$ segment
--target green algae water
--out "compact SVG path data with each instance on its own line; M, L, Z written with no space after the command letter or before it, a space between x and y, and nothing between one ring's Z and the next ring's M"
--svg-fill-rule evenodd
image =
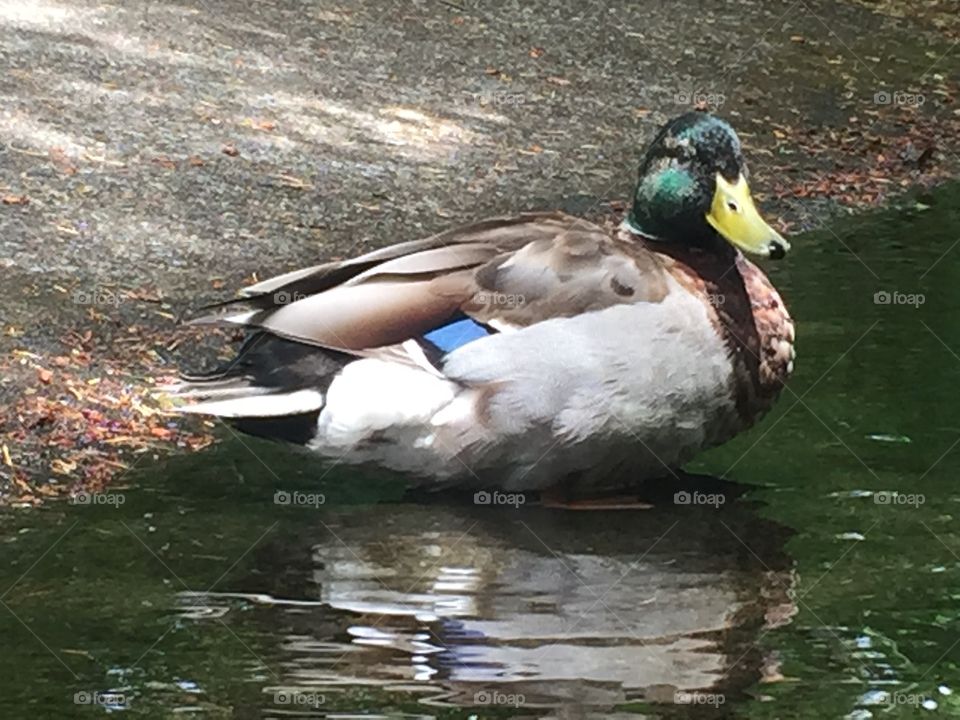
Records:
M0 711L4 717L280 718L285 717L651 717L842 718L960 716L960 548L958 471L960 467L960 295L960 188L954 184L895 211L859 215L793 239L794 253L768 268L798 323L796 374L774 412L748 434L697 459L681 488L668 487L650 511L571 513L529 506L474 504L469 497L406 501L396 483L320 466L290 449L229 435L211 450L155 464L146 458L108 494L33 510L2 511Z

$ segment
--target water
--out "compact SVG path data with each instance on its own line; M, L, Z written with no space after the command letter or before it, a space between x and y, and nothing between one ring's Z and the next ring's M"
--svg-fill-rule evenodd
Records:
M958 715L960 548L957 523L959 327L956 321L960 226L954 185L905 210L860 216L796 239L790 260L769 267L798 321L798 373L773 414L750 433L700 458L690 471L736 483L700 477L688 487L725 496L721 507L673 504L670 490L652 511L575 514L531 507L478 506L453 499L405 504L393 483L336 469L316 483L323 470L281 447L230 438L213 450L159 464L146 460L115 490L114 505L57 505L0 514L2 535L0 707L6 717L86 717L106 713L142 717L552 717L901 717ZM324 493L299 506L274 502L276 492Z

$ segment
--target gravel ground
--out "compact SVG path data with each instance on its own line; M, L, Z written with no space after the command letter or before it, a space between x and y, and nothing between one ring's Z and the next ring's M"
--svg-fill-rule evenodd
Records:
M450 224L523 209L558 207L591 215L614 212L629 194L640 149L662 121L697 104L717 110L741 131L763 206L789 232L822 224L832 212L882 203L906 189L958 175L953 145L960 123L957 104L960 22L946 0L855 2L800 0L605 4L563 0L480 4L464 0L309 3L288 0L179 2L0 0L0 322L1 403L0 440L7 434L4 463L22 490L48 474L30 442L40 435L19 404L25 398L57 400L65 379L88 385L109 370L129 387L152 373L170 373L179 349L169 345L175 317L184 306L222 298L251 278L425 234Z

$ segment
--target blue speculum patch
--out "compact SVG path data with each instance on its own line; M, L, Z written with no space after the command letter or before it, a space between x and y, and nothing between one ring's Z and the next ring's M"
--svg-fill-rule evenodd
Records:
M485 326L468 317L462 315L447 324L425 334L423 338L431 343L444 353L450 352L468 343L491 334L491 330Z

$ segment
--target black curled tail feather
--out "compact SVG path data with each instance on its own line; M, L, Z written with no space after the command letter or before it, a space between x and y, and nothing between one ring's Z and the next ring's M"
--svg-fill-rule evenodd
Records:
M183 375L182 379L187 382L198 384L241 378L247 379L259 387L275 390L291 391L308 388L326 388L333 376L355 357L344 353L282 338L265 331L250 332L234 358L211 372L198 375Z
M254 435L305 444L315 437L318 417L323 405L328 387L344 366L357 358L350 355L285 339L264 331L255 331L248 336L235 357L211 372L196 375L184 374L176 395L196 402L181 408L181 412L222 416L241 431Z

